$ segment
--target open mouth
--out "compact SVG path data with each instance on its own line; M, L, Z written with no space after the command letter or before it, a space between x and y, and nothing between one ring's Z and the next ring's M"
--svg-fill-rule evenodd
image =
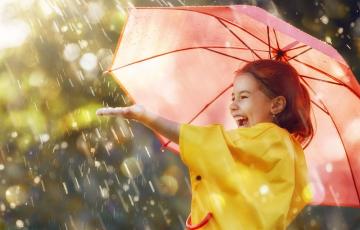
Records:
M238 127L244 127L248 126L248 118L243 116L237 116L239 117L234 117L237 123Z

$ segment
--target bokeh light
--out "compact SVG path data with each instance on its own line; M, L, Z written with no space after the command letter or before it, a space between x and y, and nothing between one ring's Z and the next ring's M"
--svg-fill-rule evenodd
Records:
M26 190L23 186L19 185L16 185L8 187L5 193L6 200L10 205L11 207L15 208L15 207L23 204L27 201L28 197L27 191Z

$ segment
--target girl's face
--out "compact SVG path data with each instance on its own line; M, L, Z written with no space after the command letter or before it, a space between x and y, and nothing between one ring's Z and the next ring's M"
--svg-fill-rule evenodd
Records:
M272 122L272 116L271 111L272 101L261 89L261 83L256 80L250 73L243 73L243 74L236 76L234 80L234 84L232 96L232 102L230 106L230 111L236 122L239 127L249 127L261 122Z

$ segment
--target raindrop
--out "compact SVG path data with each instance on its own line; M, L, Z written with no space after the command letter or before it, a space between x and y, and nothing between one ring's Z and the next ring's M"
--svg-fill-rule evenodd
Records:
M331 37L327 36L326 35L325 40L326 42L332 44L332 40Z
M310 224L311 227L315 227L317 225L317 221L315 219L311 219Z
M138 202L139 200L139 196L134 196L133 200L135 201L133 202Z
M74 88L74 85L70 78L68 80L72 88L73 86Z
M183 1L179 0L177 0L180 4L184 6L185 4Z
M77 128L78 126L76 121L73 121L71 125L73 129L74 128Z
M320 21L324 24L328 24L329 20L329 19L326 15L322 15L324 16L320 17Z
M17 221L16 219L16 227L19 228L23 228L24 226L24 222L22 220L18 219Z
M260 186L260 187L259 191L261 195L265 195L268 194L269 190L269 187L267 185L264 185Z
M41 143L45 143L45 142L49 141L50 137L49 134L45 133L43 134L42 134L39 136Z
M94 164L95 162L95 167L98 168L99 168L101 164L100 161L95 161Z
M132 198L130 194L128 194L128 196L132 206L134 206L134 204Z
M65 182L61 183L63 184L63 187L67 196L68 193L68 189L67 186Z
M5 197L8 202L12 208L16 208L15 207L25 203L27 199L28 195L26 191L22 186L18 185L13 185L15 186L11 186L6 190L5 195Z
M359 146L360 148L360 118L357 118L349 122L348 125L346 127L345 131L345 135L344 135L346 139L351 145L352 146Z
M174 177L170 175L163 175L162 177L161 175L160 181L157 186L160 192L161 193L167 195L175 195L178 190L178 182L175 177Z
M92 2L88 4L88 7L87 16L90 22L93 24L99 23L102 18L104 14L104 10L102 4L97 2Z
M79 43L81 49L83 49L87 47L88 46L88 42L85 40L81 40L77 43Z
M6 36L1 36L0 39L0 50L5 48L16 47L17 47L24 43L26 40L31 31L29 25L25 22L21 20L13 20L6 23L1 23L0 26L0 34L6 34Z
M110 166L107 167L107 172L111 174L115 172L115 168L114 167L110 165Z
M11 137L14 138L16 138L18 135L19 134L15 131L11 133Z
M94 70L97 66L97 62L98 62L96 55L95 55L92 53L86 53L81 57L80 62L80 67L86 71L90 71Z
M125 184L123 186L123 190L126 191L130 190L129 189L129 185Z
M45 186L43 180L39 181L41 182L41 185L43 192L46 192Z
M148 146L144 146L144 147L149 158L151 158L151 156L149 151L147 147Z
M326 172L331 173L333 171L333 167L332 163L327 163L325 167Z
M150 200L150 205L154 206L155 205L155 201L154 200Z
M138 176L142 173L143 167L140 161L133 157L129 157L131 158L126 158L122 163L120 167L121 171L126 177L130 178L134 178Z
M68 31L68 27L69 26L65 25L61 27L61 32L67 32Z
M34 179L34 183L36 184L40 183L41 178L38 176L37 175Z
M71 62L76 60L80 55L80 48L78 44L74 43L66 44L63 52L63 56L66 61Z
M29 84L30 86L39 87L43 85L44 85L45 81L45 75L42 71L36 70L38 71L34 71L30 74L29 79Z
M101 196L103 199L108 199L109 197L109 190L107 188L103 188L100 186L99 185Z
M2 212L6 211L6 206L3 202L2 204L1 202L0 209Z

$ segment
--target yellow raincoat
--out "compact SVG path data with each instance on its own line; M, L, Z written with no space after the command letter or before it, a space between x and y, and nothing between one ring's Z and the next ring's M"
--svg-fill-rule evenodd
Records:
M293 219L311 199L308 188L308 175L302 147L287 131L272 123L259 123L251 127L225 131L222 125L197 126L186 124L180 125L180 156L182 160L189 168L192 190L191 213L191 221L194 226L202 221L208 213L212 213L212 217L201 229L207 230L276 229L285 229Z

